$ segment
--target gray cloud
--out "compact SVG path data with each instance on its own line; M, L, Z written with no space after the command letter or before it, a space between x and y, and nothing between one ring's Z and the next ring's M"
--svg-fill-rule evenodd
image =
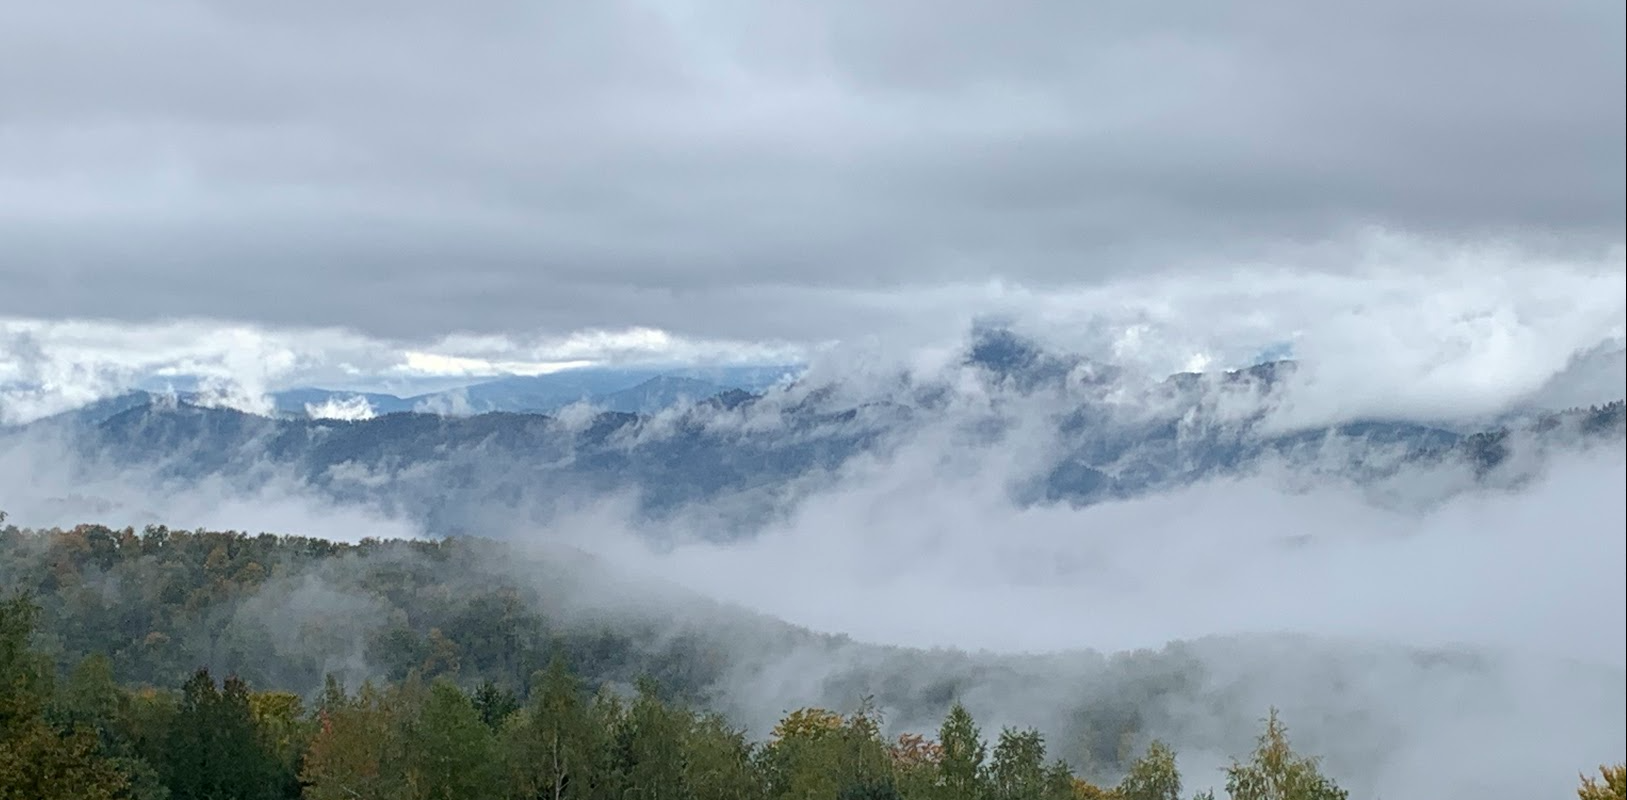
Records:
M273 10L171 3L133 7L79 0L13 12L0 36L0 255L0 315L135 318L211 315L283 325L349 325L378 336L421 339L451 330L544 330L648 325L700 337L811 340L890 327L920 289L1002 280L1039 289L1094 283L1154 269L1192 270L1258 260L1320 268L1348 268L1359 231L1370 225L1433 241L1507 241L1526 251L1596 253L1623 240L1623 10L1615 4L1392 2L1321 8L1267 0L1217 7L933 4L491 4L450 13L432 4L278 4Z

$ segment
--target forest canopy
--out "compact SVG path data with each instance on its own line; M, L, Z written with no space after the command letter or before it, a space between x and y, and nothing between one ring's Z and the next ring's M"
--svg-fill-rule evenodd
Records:
M497 545L476 540L333 542L311 538L149 528L141 532L89 525L67 530L0 530L0 800L363 798L782 798L978 800L1167 800L1223 796L1238 800L1330 800L1349 796L1321 771L1319 759L1293 750L1288 728L1275 710L1264 709L1254 746L1211 781L1226 794L1190 793L1170 748L1154 739L1110 764L1053 744L1038 729L1006 726L987 732L964 706L954 702L935 732L888 734L884 716L867 697L849 709L803 708L786 712L769 734L757 740L708 707L705 643L676 641L652 648L645 632L564 626L512 585L466 596L446 576L476 569L482 551ZM261 586L337 558L361 559L369 565L351 576L373 595L386 626L369 632L364 654L384 673L348 683L315 656L293 664L265 631L244 627ZM1606 765L1577 791L1582 799L1622 798L1622 769ZM343 650L341 631L308 627L296 635Z

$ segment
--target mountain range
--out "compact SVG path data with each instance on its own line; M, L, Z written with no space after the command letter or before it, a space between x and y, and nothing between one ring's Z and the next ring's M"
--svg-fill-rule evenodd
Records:
M391 413L414 412L466 415L494 412L551 413L577 403L601 410L648 414L733 390L762 393L794 378L803 369L795 364L758 366L581 367L533 376L506 376L455 388L407 395L315 387L300 387L274 392L267 396L274 414L283 416L360 419ZM167 380L69 412L81 417L102 418L167 396L194 405L215 405L196 379Z
M594 394L637 376L607 372L506 379L467 389L464 408L542 408L573 397L594 396L604 402L578 412L496 411L450 415L398 409L378 397L376 417L326 420L306 414L266 417L159 395L129 394L9 432L8 438L56 437L84 463L147 472L161 480L194 481L207 477L250 483L290 475L337 500L373 503L440 533L455 533L517 510L542 517L590 497L629 496L642 514L657 518L703 502L718 516L723 536L749 528L812 488L833 483L863 458L886 459L930 435L947 439L970 465L995 448L1021 454L1024 463L1000 474L1017 504L1088 504L1131 497L1276 464L1353 481L1379 482L1408 465L1457 468L1471 480L1514 480L1503 466L1518 447L1541 450L1623 440L1624 404L1543 414L1484 430L1459 430L1407 420L1357 420L1329 426L1284 430L1271 426L1271 409L1297 363L1279 360L1228 373L1175 375L1144 390L1133 405L1115 399L1126 392L1118 370L1074 355L1051 352L1006 330L983 330L976 334L960 365L977 390L950 380L903 379L877 387L808 381L756 392L672 373L650 376L631 387ZM766 371L730 374L737 383L768 379ZM283 403L315 403L321 395L289 393Z

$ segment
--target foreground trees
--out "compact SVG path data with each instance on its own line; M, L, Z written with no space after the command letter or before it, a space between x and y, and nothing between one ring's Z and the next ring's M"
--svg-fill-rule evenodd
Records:
M354 594L379 599L381 630L348 627L343 609L279 631L306 644L301 653L330 653L365 633L369 658L388 679L347 690L312 664L252 648L272 638L234 636L232 632L279 621L255 600L256 587L350 548L318 540L151 529L141 534L90 527L38 534L0 526L0 585L29 587L47 608L44 618L31 599L0 594L0 800L194 800L456 800L463 798L622 800L1185 800L1197 788L1184 785L1173 750L1156 741L1111 763L1116 785L1088 782L1061 760L1081 753L1057 749L1034 729L1008 728L986 733L964 706L953 705L935 732L891 737L869 703L848 714L813 707L788 712L763 742L662 692L705 684L706 651L675 638L671 655L636 665L623 638L550 630L521 599L496 586L473 592L444 580L472 546L430 542L354 546L372 561L353 576ZM1348 796L1310 759L1292 751L1286 727L1272 711L1252 753L1225 772L1220 789L1232 800L1342 800ZM1581 800L1626 800L1627 773L1619 764L1583 781ZM598 685L641 672L664 677L618 694ZM227 676L195 668L204 661L231 665ZM121 586L117 603L107 600L107 586Z
M91 655L59 686L46 660L30 647L37 611L27 600L16 596L0 604L0 800L113 800L119 798L190 800L491 800L660 798L671 800L1179 800L1181 785L1172 751L1155 742L1116 787L1106 790L1077 778L1035 730L1003 729L990 745L965 707L952 707L934 739L916 735L884 738L881 717L867 704L848 716L816 707L789 712L760 745L719 718L665 702L652 682L642 682L630 698L606 691L589 696L559 658L530 681L533 689L523 703L487 685L468 693L446 677L424 682L416 672L390 685L365 684L353 695L331 680L309 712L295 695L254 690L234 675L219 681L206 670L196 670L176 691L126 690L113 683L106 658ZM1226 783L1233 800L1341 800L1345 795L1317 771L1315 761L1294 754L1273 711L1252 761L1233 768Z

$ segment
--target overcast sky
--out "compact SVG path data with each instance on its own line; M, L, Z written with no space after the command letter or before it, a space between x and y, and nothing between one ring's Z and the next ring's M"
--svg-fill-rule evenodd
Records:
M1623 3L1532 0L1141 2L630 2L144 2L56 0L7 5L0 35L0 321L10 318L9 361L52 340L39 326L69 320L156 325L203 316L256 331L327 331L395 351L461 333L493 337L459 354L532 357L586 331L771 348L941 329L1013 298L1057 312L1056 298L1180 278L1226 289L1260 269L1316 281L1380 269L1460 284L1463 249L1497 248L1499 274L1561 271L1620 283L1624 221ZM1387 262L1375 236L1431 255Z

